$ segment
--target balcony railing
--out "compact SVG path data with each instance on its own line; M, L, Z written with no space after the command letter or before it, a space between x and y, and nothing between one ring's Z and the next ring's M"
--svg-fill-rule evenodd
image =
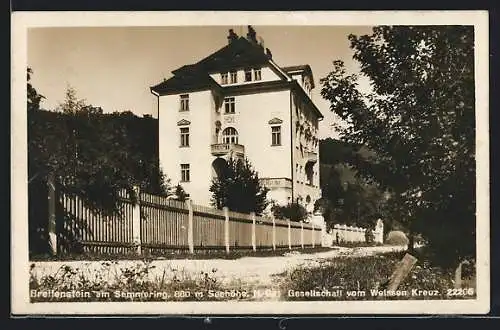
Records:
M292 188L292 180L287 178L261 178L260 181L262 185L270 189L277 188L293 189Z
M307 162L317 162L318 160L318 154L316 152L312 151L305 151L304 154L304 156Z
M211 152L213 156L224 156L229 154L234 155L239 157L243 157L244 155L244 146L239 144L233 144L222 143L218 144L212 144L211 147Z

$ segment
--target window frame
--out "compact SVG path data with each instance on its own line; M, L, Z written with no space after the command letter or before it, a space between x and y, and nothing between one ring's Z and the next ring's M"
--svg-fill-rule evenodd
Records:
M231 71L229 72L230 80L230 84L234 84L238 83L238 72L236 71Z
M271 128L271 146L280 146L282 145L281 132L281 125L272 125ZM277 129L277 131L274 130Z
M182 163L181 165L180 163L181 175L181 182L190 182L190 164L188 163Z
M253 74L252 69L245 69L244 72L244 81L247 82L251 82L253 77Z
M222 130L221 135L222 140L221 138L223 144L239 144L239 136L238 132L234 127L230 126L231 127L227 127ZM231 132L230 134L226 133L224 132Z
M221 74L221 85L227 85L229 81L229 74L228 72L224 72L222 73Z
M179 128L180 134L180 147L190 147L190 130L188 126L184 126ZM184 129L184 133L183 131Z
M254 79L255 81L259 81L262 80L262 72L261 68L254 68Z
M190 111L190 105L189 98L190 100L189 94L180 94L179 97L180 104L179 107L179 111L181 112L185 112Z
M224 100L223 105L224 103L224 114L235 114L235 97L225 97ZM229 108L229 110L233 110L232 111L228 111L228 106ZM231 106L232 104L232 108Z

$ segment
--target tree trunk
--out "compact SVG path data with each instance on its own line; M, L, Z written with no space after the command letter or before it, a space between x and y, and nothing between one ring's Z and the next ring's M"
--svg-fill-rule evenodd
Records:
M414 246L415 236L413 231L410 227L409 236L408 238L409 240L407 249L408 253L413 255L414 253Z

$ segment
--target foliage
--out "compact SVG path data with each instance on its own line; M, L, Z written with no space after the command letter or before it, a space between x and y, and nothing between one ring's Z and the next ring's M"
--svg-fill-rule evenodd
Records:
M358 174L355 168L349 165L352 159L360 155L364 156L372 154L365 148L360 148L345 142L329 138L320 141L320 151L321 173L320 181L322 190L322 199L318 200L316 205L316 209L321 209L326 222L330 229L335 224L341 224L356 225L364 227L372 227L378 218L383 218L386 220L384 191L375 183L367 180Z
M57 112L41 110L31 106L32 110L28 112L28 168L30 200L30 237L34 250L43 251L46 240L46 212L36 214L31 210L44 209L43 204L47 203L46 195L36 193L48 182L50 176L59 190L63 191L70 196L78 196L84 201L87 207L98 212L110 213L118 212L118 195L121 190L126 190L133 200L137 199L133 187L138 185L143 191L166 196L169 192L168 182L159 168L157 148L158 141L156 120L152 118L140 118L129 112L122 113L104 114L102 109L94 107L77 98L74 90L70 87L66 94L66 99L59 107ZM59 225L60 242L73 242L79 234L72 229L84 230L84 226L65 226L63 222L76 222L68 212L61 214ZM28 108L30 108L30 99L42 99L28 94Z
M354 258L341 257L325 261L319 267L299 267L282 274L283 280L282 293L289 300L390 300L401 299L405 300L414 299L474 299L476 296L473 288L468 290L468 295L452 296L447 295L448 289L453 288L452 274L440 267L426 262L418 263L412 270L410 274L399 286L398 290L409 292L407 297L391 297L375 296L371 294L371 290L382 290L402 257L401 253L387 254ZM311 290L324 290L335 291L342 290L342 295L334 297L296 297L288 295L289 290L307 292ZM438 290L438 296L411 296L412 289L419 290ZM359 291L364 291L366 295L348 295L347 291Z
M157 273L155 264L148 260L144 260L133 264L118 268L118 261L105 261L97 265L98 269L95 276L91 276L93 270L87 265L83 265L82 268L63 265L53 274L45 274L38 272L35 263L30 266L30 289L39 292L70 292L88 293L91 297L58 297L54 296L44 297L31 297L32 302L78 301L82 302L137 301L188 301L209 300L207 294L209 290L224 290L216 276L217 269L213 269L209 272L203 272L192 274L182 269L166 267ZM204 292L203 297L195 297L194 292ZM116 292L124 294L117 295Z
M324 171L322 185L322 198L316 202L315 208L321 210L329 228L332 228L334 224L344 224L372 228L375 224L377 219L381 218L385 218L385 199L384 195L378 187L374 184L367 182L363 178L353 175L348 180L341 177L342 171L345 171L347 166L343 164L335 166L323 166Z
M271 210L275 218L280 219L288 219L292 221L300 222L305 220L308 216L308 212L307 212L306 208L299 203L293 202L283 206L276 204L272 205Z
M212 180L210 191L212 194L211 202L213 206L219 209L227 207L232 211L244 213L254 212L260 216L267 206L268 202L266 197L269 189L261 185L258 174L253 168L248 159L236 159L230 158L226 163L220 174Z
M33 75L33 71L32 69L28 67L27 70L27 109L28 111L39 110L41 101L45 98L43 95L39 94L35 88L34 88L30 82L31 80L31 76Z
M435 249L445 256L451 265L460 259L475 254L475 166L474 69L474 29L469 26L383 26L373 28L373 35L349 36L355 59L360 63L362 75L370 80L370 90L364 90L360 87L357 75L348 74L341 61L334 61L332 72L322 79L322 96L331 103L330 109L348 124L340 129L341 139L351 145L364 146L374 153L370 156L356 156L350 162L362 176L379 184L383 190L389 190L391 194L390 213L409 227L412 232L421 233Z
M375 238L373 230L370 228L366 228L365 231L365 242L369 244L374 243Z
M385 240L385 244L390 245L398 245L403 246L408 245L409 241L409 240L405 233L401 231L390 231L387 235Z
M179 184L175 187L175 193L174 191L175 199L182 202L183 202L187 200L189 196L190 195L186 193L183 187Z

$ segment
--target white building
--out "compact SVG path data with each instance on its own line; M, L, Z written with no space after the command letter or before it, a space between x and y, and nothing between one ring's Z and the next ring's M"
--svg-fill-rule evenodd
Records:
M230 29L227 45L197 63L183 66L173 71L173 76L150 88L152 93L158 98L159 142L160 165L173 184L180 183L196 204L210 205L211 194L209 188L220 163L229 157L248 157L263 183L270 189L267 197L283 205L296 200L312 211L314 203L321 195L319 184L319 159L318 122L324 117L311 100L311 91L315 86L310 65L301 65L282 68L273 61L271 53L256 36L255 30L249 25L247 37L239 37Z

